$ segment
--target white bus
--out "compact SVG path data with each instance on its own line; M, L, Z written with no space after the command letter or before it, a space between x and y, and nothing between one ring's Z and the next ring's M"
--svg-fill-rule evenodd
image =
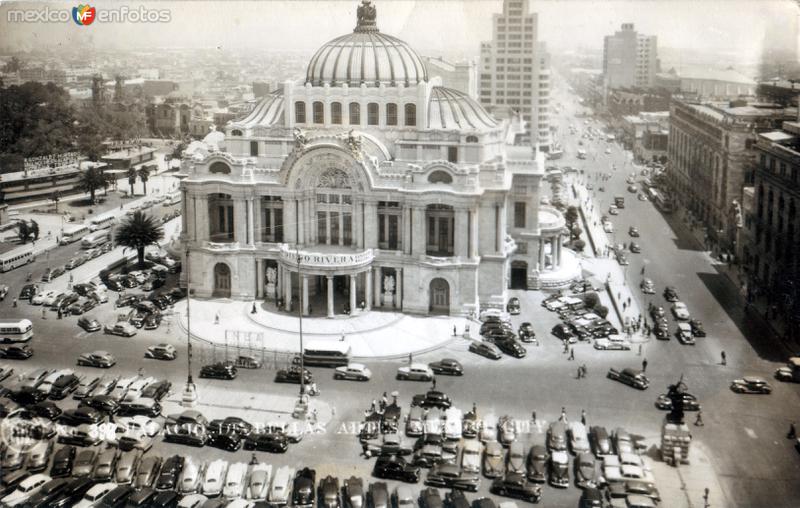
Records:
M85 225L74 225L66 228L62 235L59 243L62 245L67 245L71 243L75 242L79 240L85 236L90 233L89 227Z
M90 220L90 225L89 227L91 231L95 231L109 228L116 223L116 215L113 213L105 213L107 214L102 214Z
M0 272L5 272L34 261L35 257L34 250L32 245L28 245L5 253L0 255Z
M82 239L81 246L82 249L89 249L101 246L108 242L111 234L110 231L97 231L86 236Z
M33 338L32 323L29 319L21 319L19 320L0 320L0 339L3 343L24 342L28 342Z
M303 354L303 361L305 366L335 367L348 365L351 351L350 345L345 341L323 341L311 341L304 347Z

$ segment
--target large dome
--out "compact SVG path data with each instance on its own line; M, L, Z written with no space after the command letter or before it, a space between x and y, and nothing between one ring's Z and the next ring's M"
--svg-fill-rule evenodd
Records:
M407 85L414 85L428 80L427 69L418 54L404 42L392 36L380 33L375 22L376 10L369 0L364 0L358 9L358 24L352 33L336 38L323 45L313 56L307 68L306 82L316 86L327 84L334 86L345 84L358 87L363 83L368 86L378 86L383 83L388 86Z

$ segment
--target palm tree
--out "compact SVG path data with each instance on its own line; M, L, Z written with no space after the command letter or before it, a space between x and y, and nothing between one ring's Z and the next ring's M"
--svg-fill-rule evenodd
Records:
M152 245L157 245L158 241L164 238L164 231L162 226L151 216L146 214L141 211L136 211L132 217L126 220L118 226L115 236L115 243L128 248L136 249L139 268L144 267L144 251L147 246Z
M103 171L96 167L92 167L84 172L81 178L81 185L84 191L90 194L92 204L95 204L95 196L96 190L107 185L106 179Z
M27 222L23 220L18 223L17 228L17 235L24 245L30 237L31 233L30 228Z
M138 176L143 185L144 194L147 194L146 184L149 178L151 170L149 166L142 166L138 171Z
M30 233L33 238L33 241L38 240L40 233L40 229L38 224L35 220L31 220L30 222L29 229Z
M129 168L127 172L127 176L130 188L130 195L133 196L134 194L134 185L136 181L137 177L137 172L135 168Z
M49 199L55 204L55 209L56 213L59 213L58 208L58 204L61 198L60 191L55 191L50 197Z

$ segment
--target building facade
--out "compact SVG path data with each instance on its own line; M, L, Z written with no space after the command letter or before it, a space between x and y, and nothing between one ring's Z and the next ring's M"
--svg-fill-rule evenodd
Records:
M624 23L615 34L604 38L603 70L606 89L623 88L649 88L653 86L658 67L657 37L640 34L635 31L633 23Z
M737 205L742 203L742 187L752 184L752 170L755 159L755 153L751 146L756 142L756 132L773 129L791 116L787 109L770 105L751 105L731 103L695 103L676 99L671 102L668 153L669 162L667 173L669 183L677 202L689 210L706 228L706 233L710 242L729 252L739 252L736 246L738 235Z
M527 134L531 143L543 152L549 152L552 142L549 113L550 79L550 63L545 44L538 42L537 13L529 13L529 0L504 0L502 13L493 14L493 40L481 43L479 92L481 105L509 106L520 112L527 125Z
M643 112L636 115L625 116L622 120L622 136L621 140L624 146L633 152L635 159L642 161L648 161L659 160L667 155L667 151L669 131L669 111L661 112Z
M564 218L556 209L539 205L540 183L544 172L542 155L527 148L521 159L507 152L508 123L498 121L466 94L443 86L431 77L422 59L406 43L377 30L375 6L364 0L358 9L356 30L324 44L310 60L304 82L287 82L243 117L184 153L182 245L186 256L184 273L196 296L273 300L283 309L330 316L355 309L387 308L410 313L464 315L484 307L505 305L508 286L535 287L564 284L580 275L574 257L561 246Z
M732 69L692 68L685 68L678 73L671 68L670 72L657 74L654 83L655 87L707 100L726 100L755 95L757 84L754 80Z
M423 60L432 76L437 76L441 78L443 86L457 90L466 94L474 100L478 100L478 68L474 61L449 62L440 57L435 58L431 57L423 57Z

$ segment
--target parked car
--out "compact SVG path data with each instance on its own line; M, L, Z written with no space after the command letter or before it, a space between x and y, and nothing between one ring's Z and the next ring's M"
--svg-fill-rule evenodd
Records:
M342 504L340 496L340 490L338 478L329 475L322 479L319 485L319 492L318 497L321 508L342 508Z
M440 463L433 466L429 472L425 481L426 485L437 487L464 490L476 492L480 485L480 478L478 473L463 471L459 466L445 463Z
M640 287L643 294L655 294L655 287L653 282L650 278L646 278L641 281Z
M134 326L129 323L123 322L113 324L104 326L104 333L107 334L116 335L124 337L131 337L137 335L137 330Z
M570 448L573 453L577 454L591 451L590 450L590 445L588 435L584 424L576 421L577 422L570 422L568 426L568 432L570 440Z
M287 451L289 446L288 440L286 436L277 432L264 432L260 433L254 433L246 436L243 445L245 449L250 450L266 451L273 453L283 453Z
M443 358L441 360L429 363L428 365L435 375L449 375L462 376L464 371L462 364L457 360L450 358Z
M493 344L489 342L473 340L468 347L469 351L493 360L499 360L503 356L500 350Z
M170 381L164 380L156 381L148 385L142 390L141 397L153 399L160 402L169 392L172 385Z
M419 499L419 504L420 508L444 508L443 502L438 490L434 488L425 488L420 492Z
M214 364L206 365L201 368L200 373L200 378L210 378L231 380L235 379L237 375L237 371L236 367L225 363L216 363Z
M501 476L504 471L503 448L497 441L487 441L485 444L482 463L484 476L488 478L496 478Z
M50 476L53 478L57 478L71 476L76 453L76 448L73 446L62 446L54 453L52 465L50 471Z
M679 298L676 288L672 286L666 286L663 293L664 298L669 302L678 302Z
M641 390L647 389L649 386L649 380L640 369L627 368L620 370L613 368L613 367L609 369L607 376L610 379L616 380L622 383Z
M686 321L690 319L690 315L688 309L684 302L677 301L672 305L671 310L676 319Z
M490 492L499 496L516 498L524 500L531 503L537 503L541 497L541 487L529 483L523 474L515 473L508 473L501 478L495 479L490 488Z
M278 383L293 383L300 384L300 368L298 365L294 365L286 369L281 369L276 373L275 382ZM303 384L309 384L313 382L313 377L311 373L308 369L303 369Z
M96 451L92 449L83 449L76 456L72 466L72 476L77 477L86 477L90 476L93 469L96 457Z
M537 444L532 446L529 452L527 460L527 476L528 480L537 483L546 483L546 470L549 457L545 445Z
M513 297L509 299L506 308L507 312L512 315L516 315L520 314L520 301L518 297Z
M701 321L695 319L691 319L688 323L691 329L691 334L695 337L705 337L706 333Z
M26 344L27 345L15 346L8 346L0 348L0 358L6 359L21 360L25 360L33 356L34 350L30 346Z
M559 323L552 328L551 333L557 338L563 341L567 342L571 344L577 343L578 337L567 324L563 323Z
M520 326L518 330L518 335L519 339L523 342L535 342L536 338L535 332L531 323L529 322L523 322Z
M371 377L372 373L365 365L358 363L349 363L348 365L336 367L333 378L342 380L346 379L360 381L368 381Z
M301 507L310 508L315 506L316 502L315 488L316 478L316 471L309 468L304 468L296 472L293 484L292 505L295 507Z
M91 508L96 506L100 506L100 502L113 490L116 488L116 484L108 482L110 483L101 483L93 485L84 495L82 499L73 508Z
M569 488L569 459L566 451L553 451L550 457L550 464L549 479L552 486L560 488Z
M420 468L410 464L400 456L386 455L380 455L373 468L373 475L378 478L399 480L409 483L418 483L420 476Z
M178 455L174 455L164 460L155 483L155 489L161 491L168 490L173 490L177 485L178 478L182 471L185 461L185 457Z
M763 378L756 376L744 376L743 378L735 379L731 384L731 388L735 393L754 394L769 394L773 391L771 385Z
M443 392L435 390L430 390L423 394L415 394L412 398L411 406L420 406L424 408L436 407L442 409L448 409L453 404L449 396Z
M550 424L547 433L547 446L551 452L556 451L563 451L567 450L567 424L561 421L555 421Z
M77 360L77 365L82 366L86 366L100 368L110 368L116 364L116 360L112 354L105 351L98 350L90 353L85 353L80 355Z
M272 465L261 462L252 466L250 471L248 483L245 495L246 498L252 500L266 500L268 493L272 476ZM355 507L351 504L351 508L362 508L361 504ZM348 481L345 481L345 489L348 490Z
M116 466L114 473L114 481L118 484L132 484L141 458L141 452L138 450L130 450L120 454Z
M592 426L590 429L590 441L594 454L598 457L609 455L613 453L612 443L606 428L601 426Z
M433 370L428 365L421 363L413 363L407 366L402 366L398 368L396 378L400 380L431 381L434 377Z
M176 358L177 354L175 347L170 344L163 343L147 347L145 354L145 358L161 360L173 360Z
M118 459L117 450L113 448L109 448L102 451L97 456L92 473L92 479L99 482L102 481L110 481L113 476L115 466Z

